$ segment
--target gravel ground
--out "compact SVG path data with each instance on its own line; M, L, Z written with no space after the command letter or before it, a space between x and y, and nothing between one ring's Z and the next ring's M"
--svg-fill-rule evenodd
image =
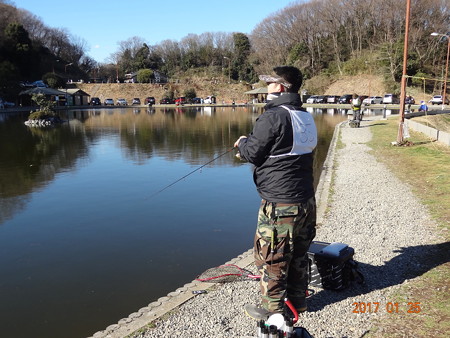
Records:
M433 235L434 224L423 206L413 195L410 188L401 182L382 164L369 154L370 148L365 144L371 139L370 121L375 117L366 117L359 128L350 128L346 122L340 126L341 137L344 147L334 151L333 178L333 192L327 211L317 232L315 240L329 242L344 242L355 249L355 259L366 279L366 285L355 284L342 292L312 288L316 291L308 300L309 311L301 315L297 326L303 326L315 337L361 337L371 329L371 321L387 314L386 306L390 302L395 302L391 295L393 291L429 269L420 258L432 249L439 239ZM244 314L243 308L247 303L259 304L259 287L256 281L241 281L219 285L205 294L197 295L153 323L155 327L134 336L135 338L154 337L256 337L256 323ZM375 313L354 313L355 302L379 302L379 310ZM406 310L406 304L399 303L399 310ZM410 301L426 303L426 300L415 299ZM254 267L251 263L248 268L254 271Z

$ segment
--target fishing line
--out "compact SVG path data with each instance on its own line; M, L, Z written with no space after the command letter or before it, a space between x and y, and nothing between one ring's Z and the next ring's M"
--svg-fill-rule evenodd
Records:
M237 147L232 147L234 148L229 149L223 153L217 156L208 162L204 164L192 171L175 181L156 192L152 195L147 198L148 199L152 198L158 194L162 192L182 180L199 170L218 159L223 156L227 154L236 148Z

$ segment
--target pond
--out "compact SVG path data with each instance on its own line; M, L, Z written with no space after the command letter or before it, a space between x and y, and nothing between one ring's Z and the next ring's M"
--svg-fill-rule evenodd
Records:
M135 108L104 108L66 111L69 122L54 128L31 128L24 125L27 116L20 114L0 114L0 312L1 318L0 331L6 337L80 337L92 335L194 279L202 271L230 260L251 248L259 199L252 181L252 169L250 165L237 159L231 148L238 137L249 133L262 108L250 107L214 107L161 109ZM315 166L316 183L336 124L348 118L343 112L313 111L320 135ZM195 170L211 161L200 170Z

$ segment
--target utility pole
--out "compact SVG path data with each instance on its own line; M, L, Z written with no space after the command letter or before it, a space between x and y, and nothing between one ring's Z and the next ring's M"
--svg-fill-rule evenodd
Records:
M403 69L401 83L400 108L400 113L399 111L400 118L397 139L397 145L402 144L404 140L404 134L403 130L404 126L404 112L405 108L406 88L406 82L407 78L406 76L408 53L409 26L410 18L410 0L406 0L406 12L405 29L404 48L403 65Z
M64 108L68 109L68 102L67 85L68 80L67 75L67 67L72 65L74 63L69 63L65 65L65 101L66 107Z

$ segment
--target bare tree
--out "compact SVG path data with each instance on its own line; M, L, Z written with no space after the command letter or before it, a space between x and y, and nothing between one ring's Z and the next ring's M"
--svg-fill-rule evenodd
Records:
M18 12L16 8L8 4L10 2L8 1L1 1L0 4L0 39L3 39L4 35L4 31L7 26L11 23L17 21L19 16Z

